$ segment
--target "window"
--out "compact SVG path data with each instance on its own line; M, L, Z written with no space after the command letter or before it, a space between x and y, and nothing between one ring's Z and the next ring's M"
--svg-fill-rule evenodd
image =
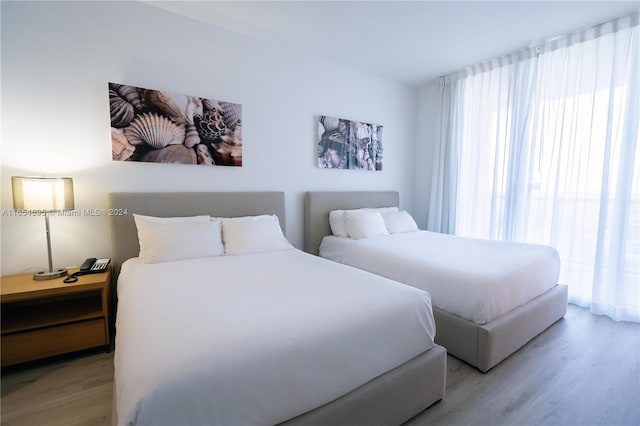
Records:
M451 122L452 143L458 146L457 191L455 198L455 233L464 236L548 244L558 248L562 261L561 282L568 284L570 301L617 319L640 321L640 154L638 130L640 105L637 14L545 45L544 53L512 58L455 81L452 102L458 104Z

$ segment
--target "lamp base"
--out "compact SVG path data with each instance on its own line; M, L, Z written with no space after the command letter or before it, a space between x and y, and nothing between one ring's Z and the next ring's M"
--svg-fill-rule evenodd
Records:
M34 273L33 278L37 281L54 279L68 275L68 270L65 268L59 268L53 271L42 271Z

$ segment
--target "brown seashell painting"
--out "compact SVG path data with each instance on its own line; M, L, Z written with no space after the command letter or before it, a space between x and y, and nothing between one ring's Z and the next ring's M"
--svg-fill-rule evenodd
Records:
M164 114L175 122L182 125L193 124L194 115L202 116L203 112L202 102L199 98L183 95L178 95L161 91L147 90L145 93L145 101L148 106L154 106L160 109Z
M242 125L241 120L238 120L234 129L230 132L220 137L221 140L231 145L242 145Z
M153 113L145 113L136 117L130 125L130 126L124 129L124 133L128 140L133 145L141 145L145 143L153 148L158 149L163 148L168 145L181 144L185 142L185 126L174 123L166 117Z
M124 98L117 92L113 90L109 90L110 111L111 119L111 126L113 127L120 128L128 126L135 116L134 106Z
M135 109L139 109L143 108L138 88L131 86L113 83L109 83L109 89L114 91L121 97L131 104Z
M207 110L202 117L196 116L194 119L195 125L202 140L212 143L216 142L221 137L228 133L229 130L226 126L222 115L216 110Z
M196 151L198 163L199 164L213 165L215 164L210 150L208 146L204 144L200 144L196 146Z
M236 125L241 119L241 105L236 104L227 102L220 102L220 108L222 117L227 128L234 129Z
M200 144L201 140L198 132L194 124L188 124L186 128L186 134L184 143L187 147L191 148L199 144Z
M204 99L202 100L203 104L203 107L207 110L221 110L220 101L209 99Z
M112 157L113 161L138 161L167 163L237 166L242 166L242 105L208 98L198 97L110 82L108 86L109 104L111 123Z
M195 151L182 145L172 145L165 148L156 150L151 150L145 153L141 157L141 161L163 163L186 164L197 164L197 157Z
M234 145L229 144L225 142L221 142L213 146L212 150L214 159L216 164L223 163L234 166L242 166L242 146Z
M135 147L129 143L126 137L125 137L122 129L111 127L112 147L112 157L117 160L124 161L131 159L135 150Z

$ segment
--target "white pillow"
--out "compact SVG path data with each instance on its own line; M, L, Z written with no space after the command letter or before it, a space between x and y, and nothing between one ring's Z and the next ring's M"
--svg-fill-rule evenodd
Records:
M184 217L160 217L148 216L137 214L133 214L136 225L137 225L143 221L148 221L164 223L179 222L206 222L211 221L211 217L207 215L192 216Z
M368 210L345 211L344 214L345 227L350 238L355 239L360 239L389 234L384 221L380 212L367 209Z
M207 215L207 221L167 221L139 220L135 217L140 248L139 259L141 263L157 263L185 259L219 256L225 254L221 238L221 221L210 222Z
M366 210L377 211L381 213L394 212L398 212L398 207L383 207L379 208L364 208L348 210L334 210L329 213L329 221L330 225L333 235L340 237L349 237L348 233L346 229L344 218L344 212L353 211L362 211Z
M259 216L252 216L233 218L222 218L222 234L225 250L225 254L230 255L253 253L292 249L294 248L285 238L280 227L277 216L273 215L263 215Z
M412 217L409 213L403 210L399 212L393 212L383 213L382 216L386 226L390 234L402 233L414 231L418 230L418 226Z
M377 211L381 213L382 214L393 212L398 212L399 210L399 208L395 206L391 207L389 207L373 208L369 209L372 210Z
M349 237L345 228L344 218L343 216L344 210L334 210L329 213L329 221L330 225L333 235L340 237Z

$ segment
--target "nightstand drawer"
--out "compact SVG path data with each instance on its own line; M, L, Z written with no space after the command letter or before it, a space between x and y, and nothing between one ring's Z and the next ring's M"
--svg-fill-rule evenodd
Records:
M105 322L103 318L44 328L26 332L3 335L1 343L1 360L2 366L14 364L84 349L106 345L107 343Z

